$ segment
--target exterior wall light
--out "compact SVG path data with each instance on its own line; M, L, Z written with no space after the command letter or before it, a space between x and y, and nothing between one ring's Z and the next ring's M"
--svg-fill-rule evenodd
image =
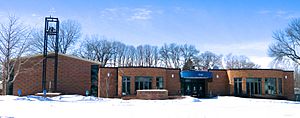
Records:
M107 73L107 77L110 77L110 73Z
M286 74L284 78L287 79L288 78Z
M216 75L216 78L219 78L219 75Z
M171 75L172 79L174 78L174 74Z

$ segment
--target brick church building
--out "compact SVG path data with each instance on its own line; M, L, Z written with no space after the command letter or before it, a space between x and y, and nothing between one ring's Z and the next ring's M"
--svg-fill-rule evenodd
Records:
M192 70L188 71L182 71L179 69L156 67L99 67L100 63L64 54L59 54L58 59L58 67L57 92L64 94L78 94L85 95L87 94L100 97L115 97L119 98L125 96L135 96L137 90L158 89L167 90L169 96L187 95L201 97L206 97L222 95L253 97L270 98L278 98L294 100L294 78L293 71L287 71L275 69L214 69L206 71L196 71ZM18 91L22 91L22 95L28 95L35 94L42 91L42 55L39 55L30 57L29 61L25 63L22 69L25 70L19 74L11 87L8 87L13 95L18 95ZM53 65L54 61L48 60L47 66L46 85L47 91L53 91Z

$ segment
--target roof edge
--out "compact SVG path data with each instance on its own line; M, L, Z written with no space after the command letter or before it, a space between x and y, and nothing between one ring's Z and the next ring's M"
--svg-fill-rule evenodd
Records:
M71 58L80 60L93 63L98 64L102 64L99 62L95 61L83 58L71 55L66 54L58 53L59 56L63 56ZM38 54L32 55L21 57L22 58L31 58L43 56L43 54L39 53ZM56 53L53 52L49 52L48 55L52 55Z
M160 67L156 67L142 66L121 66L117 67L98 67L101 68L113 68L117 69L122 68L156 68L170 70L182 70L179 68L170 68Z
M235 70L270 70L277 71L290 72L295 72L291 70L276 69L270 69L262 68L264 69L256 68L240 68L238 69L210 69L207 71L222 71Z

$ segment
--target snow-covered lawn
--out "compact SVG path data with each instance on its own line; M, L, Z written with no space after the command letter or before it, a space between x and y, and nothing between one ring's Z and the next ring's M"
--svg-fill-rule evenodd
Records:
M220 97L212 99L198 99L190 97L187 97L183 99L171 100L131 100L111 99L91 97L87 97L78 95L65 95L51 98L46 98L35 96L27 96L23 97L11 96L0 96L0 118L6 117L25 118L34 118L47 117L51 118L56 117L65 117L69 118L74 117L94 117L109 118L113 117L124 118L225 118L275 118L300 118L300 102L296 102L283 100L277 100L255 99L232 97Z

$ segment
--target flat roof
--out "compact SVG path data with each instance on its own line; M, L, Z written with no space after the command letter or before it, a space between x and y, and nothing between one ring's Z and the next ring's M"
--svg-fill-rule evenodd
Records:
M266 69L252 68L240 68L238 69L210 69L207 71L222 71L235 70L270 70L277 71L290 72L295 72L291 70L274 69Z
M119 67L98 67L101 68L111 68L115 69L124 68L155 68L160 69L173 70L182 70L179 68L171 68L161 67L157 67L143 66L121 66Z

